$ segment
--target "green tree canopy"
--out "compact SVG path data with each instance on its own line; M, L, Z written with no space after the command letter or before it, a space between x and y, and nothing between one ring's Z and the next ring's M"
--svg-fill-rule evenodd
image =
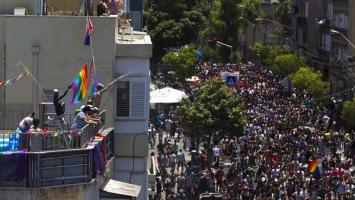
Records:
M288 48L285 46L281 45L277 46L267 45L263 45L260 43L256 43L251 49L252 53L253 53L260 56L262 64L269 67L273 64L274 60L277 56L282 54L286 54L290 52Z
M292 3L291 0L278 0L278 3L276 3L276 7L275 12L276 17L282 24L290 26L292 21L291 16L291 7Z
M319 71L315 71L313 68L307 67L300 67L298 71L290 75L289 76L292 82L294 83L295 87L301 90L305 89L309 92L311 96L316 97L321 97L325 95L329 92L329 84L321 79L321 74Z
M342 117L343 119L351 129L355 130L355 98L353 98L350 102L350 100L345 102L342 111Z
M196 52L197 51L192 48L183 48L178 52L170 51L162 58L162 62L166 65L170 66L170 69L176 72L176 75L180 82L181 81L185 81L185 79L190 77L193 75L194 71L194 67L198 60Z
M147 27L150 36L154 45L154 57L161 58L165 51L164 49L177 48L195 41L201 28L205 25L206 18L209 14L209 10L208 3L204 0L163 0L165 1L157 0L148 0L145 2L144 23Z
M292 73L294 73L301 67L307 66L306 65L306 59L303 57L298 56L294 54L282 54L277 56L276 56L272 65L271 66L273 72L281 76L281 77L285 77Z
M242 19L244 18L254 23L257 16L257 10L260 5L260 0L252 0L254 1L246 0L214 0L214 5L205 28L200 32L200 36L199 38L201 43L206 43L207 39L216 38L217 40L232 46L234 50L235 50L239 43L239 32L243 25L244 27L247 21ZM215 48L218 54L216 59L227 58L231 55L230 49L222 46Z
M242 134L246 123L244 111L244 104L241 98L234 92L227 87L222 81L209 79L207 82L200 84L193 100L189 99L183 100L180 105L180 116L182 125L186 128L188 134L193 137L198 138L209 135L217 131L225 135L240 135Z

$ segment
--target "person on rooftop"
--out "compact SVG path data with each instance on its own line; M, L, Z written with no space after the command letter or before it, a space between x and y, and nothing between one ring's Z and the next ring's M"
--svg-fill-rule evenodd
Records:
M65 103L60 101L62 99L66 96L69 90L71 89L72 85L69 85L66 91L60 96L59 95L59 91L58 89L54 89L53 92L54 92L53 99L53 104L55 108L56 116L56 121L59 121L59 126L61 130L62 131L68 128L67 124L64 118L65 108Z
M101 83L98 83L97 87L97 91L93 94L91 99L92 103L93 106L99 108L100 108L102 98L103 94L111 88L116 81L117 80L115 80L111 82L106 86Z

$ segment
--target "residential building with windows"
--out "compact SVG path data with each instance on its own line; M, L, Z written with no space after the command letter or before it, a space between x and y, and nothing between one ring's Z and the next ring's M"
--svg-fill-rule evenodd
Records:
M27 170L33 170L38 177L12 189L5 182L1 182L1 171L0 175L0 193L3 199L94 199L100 199L99 193L109 179L142 186L138 198L144 200L148 198L148 133L149 103L150 59L152 55L152 45L149 35L143 32L132 31L127 24L121 24L116 16L95 17L91 17L94 28L92 35L92 45L95 58L97 76L100 82L107 84L117 77L121 77L112 89L107 91L103 97L100 110L105 110L105 126L113 128L112 147L112 161L106 165L105 173L100 177L91 171L92 163L86 160L85 163L75 163L75 165L89 165L85 181L70 182L66 180L66 175L60 174L54 178L60 181L52 189L53 185L37 184L48 181L40 177L44 174L38 169L59 166L43 161L44 165L35 165ZM37 113L41 113L43 102L52 101L51 96L53 89L65 90L85 63L91 64L91 47L84 45L86 17L61 15L46 16L43 11L46 1L34 0L0 0L0 80L5 80L25 71L19 61L28 68L41 87L29 76L24 77L11 86L0 88L0 130L15 130L21 119L33 111ZM77 151L82 151L90 157L92 154L78 145L77 149L66 149L62 155L49 155L56 157L69 157ZM63 100L66 104L66 114L73 114L81 105L70 104L71 92ZM29 15L13 15L16 7L24 7ZM69 163L72 161L63 159L57 162ZM42 149L40 155L50 153ZM38 151L34 157L39 160ZM69 177L77 177L74 172ZM31 184L35 179L36 185Z
M308 58L312 66L321 71L326 79L330 81L332 95L340 92L344 97L349 98L353 96L353 91L350 89L354 87L355 81L355 67L353 62L354 48L350 43L355 43L355 35L353 30L355 25L355 14L351 11L355 9L355 2L348 0L317 0L313 1L307 0L293 0L293 17L294 43L297 47L296 50Z

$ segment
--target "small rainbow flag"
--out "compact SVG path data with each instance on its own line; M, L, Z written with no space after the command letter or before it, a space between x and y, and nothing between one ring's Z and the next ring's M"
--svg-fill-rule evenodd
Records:
M307 168L309 172L309 173L313 174L319 172L318 163L316 159L314 159L310 161Z
M79 73L75 78L72 83L72 87L73 95L71 103L76 104L81 103L85 97L88 86L88 77L87 64L84 64L82 69Z

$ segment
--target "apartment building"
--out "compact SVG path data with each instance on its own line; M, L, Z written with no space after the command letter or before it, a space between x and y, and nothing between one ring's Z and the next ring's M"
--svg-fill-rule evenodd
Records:
M38 114L40 102L52 100L44 97L42 90L46 93L50 93L55 88L63 91L71 82L84 63L91 63L91 48L84 45L86 16L45 16L39 11L43 11L43 1L33 0L0 0L0 80L6 80L24 71L22 67L18 65L19 61L26 65L42 88L31 78L27 77L20 80L10 87L0 87L0 121L1 129L13 130L24 116L33 111ZM113 88L103 95L102 108L106 110L105 118L106 126L113 128L113 158L111 164L106 170L105 181L110 179L142 186L137 199L144 200L148 198L148 176L147 172L148 158L148 139L150 60L152 53L152 45L149 35L143 32L129 32L123 36L117 16L91 17L94 28L92 35L92 45L95 57L97 75L100 82L107 84L115 78L124 75ZM1 199L99 199L99 186L97 177L90 176L90 180L76 184L56 185L55 189L43 185L33 188L25 184L18 188L9 188L5 185L0 185L0 193L4 194ZM70 101L70 94L62 101L66 102L66 112L71 113L81 105L71 106ZM24 7L29 15L23 16L14 16L12 11L17 7Z
M350 0L293 0L293 26L295 50L308 58L312 66L321 71L326 79L330 81L331 89L332 94L336 94L341 93L343 97L349 98L353 96L353 92L351 89L354 85L355 77L353 59L354 53L354 46L352 45L355 41L354 33L355 21L355 13L350 11L355 10L355 2Z

